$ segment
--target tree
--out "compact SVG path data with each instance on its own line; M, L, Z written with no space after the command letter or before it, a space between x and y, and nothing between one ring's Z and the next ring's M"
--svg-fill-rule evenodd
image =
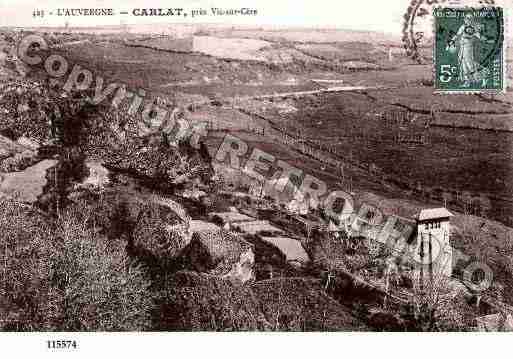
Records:
M441 274L433 276L430 280L422 281L418 277L413 280L413 288L409 302L403 309L401 316L406 323L407 329L415 331L459 331L468 330L471 323L471 309L467 304L461 294L457 292L451 284L451 279Z

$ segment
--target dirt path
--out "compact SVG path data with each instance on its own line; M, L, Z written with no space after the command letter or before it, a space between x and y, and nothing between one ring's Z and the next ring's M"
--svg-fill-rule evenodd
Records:
M288 92L260 95L236 97L228 97L220 99L189 103L189 106L198 106L211 104L217 101L231 103L244 102L242 101L253 100L277 99L279 98L284 99L292 97L300 97L312 95L347 92L356 92L374 90L388 90L398 88L396 87L372 86L338 86L316 90L304 91Z

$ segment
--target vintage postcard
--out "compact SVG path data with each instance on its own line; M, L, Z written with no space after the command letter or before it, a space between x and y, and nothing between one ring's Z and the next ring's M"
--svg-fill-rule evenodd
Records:
M0 328L1 332L67 332L66 336L46 335L43 345L48 352L78 351L86 345L78 334L94 332L452 332L513 331L513 147L512 34L508 25L513 4L510 0L462 1L443 0L275 1L94 1L26 0L0 2ZM207 348L194 338L191 347Z

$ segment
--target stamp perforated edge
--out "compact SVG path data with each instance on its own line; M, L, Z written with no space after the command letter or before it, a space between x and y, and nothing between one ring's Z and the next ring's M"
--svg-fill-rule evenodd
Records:
M507 91L508 82L507 71L507 36L509 33L509 16L507 8L498 5L478 6L480 7L467 6L459 4L449 3L448 6L434 6L432 9L432 16L431 20L433 40L432 55L433 62L432 73L433 87L435 86L436 80L436 63L435 59L436 47L436 22L434 14L436 8L451 8L472 9L501 8L503 17L502 26L503 39L502 48L502 89L458 90L446 90L434 89L433 93L442 95L444 94L453 95L462 94L460 95L485 94L494 95L505 94Z

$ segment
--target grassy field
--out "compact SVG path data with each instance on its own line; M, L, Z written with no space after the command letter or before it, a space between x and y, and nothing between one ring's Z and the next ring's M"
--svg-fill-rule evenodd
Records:
M457 128L432 126L428 129L410 124L393 124L373 115L383 109L383 104L368 102L364 96L355 94L324 95L319 98L305 98L295 103L298 112L286 116L282 121L293 133L299 127L303 136L313 141L319 140L325 143L330 143L347 158L361 163L374 164L384 172L399 180L414 184L419 182L423 185L450 190L468 191L488 194L509 199L513 194L513 169L511 164L513 135L509 132L484 131L466 128ZM406 136L416 134L423 134L430 140L426 145L403 143L393 140L399 134ZM495 209L493 216L501 220L511 221L507 214L512 206L502 201Z
M383 44L377 45L361 41L344 42L340 39L335 43L325 40L322 44L310 42L292 44L318 62L302 62L296 59L287 64L276 65L253 61L229 60L200 54L174 53L143 48L128 47L119 42L107 43L91 41L59 50L71 61L95 70L110 81L122 81L132 88L144 88L152 94L172 98L180 96L183 103L194 99L217 98L307 90L319 87L310 80L315 78L338 79L349 85L384 85L398 88L383 91L372 90L362 93L350 93L305 97L287 102L295 111L284 113L280 110L281 101L253 104L257 111L292 129L301 128L303 137L313 141L324 141L331 144L347 157L361 163L373 164L389 176L398 178L402 181L463 191L481 192L498 197L511 197L511 136L508 132L478 131L467 127L504 130L510 129L511 96L506 94L494 97L434 95L431 87L427 86L431 75L431 65L407 65L395 70L377 71L359 71L334 73L332 69L323 68L322 62L338 63L343 60L369 61L375 51L377 60L383 60ZM192 114L195 119L214 122L227 129L245 132L252 121L235 111L218 108L204 108ZM419 125L389 123L379 120L379 114L390 109L409 111L418 116ZM422 147L394 141L397 134L406 135L425 134L430 143ZM298 34L289 31L283 43L273 45L272 51L285 53L290 50L288 46ZM367 178L355 180L367 189L371 186L379 191L379 180L368 174ZM432 124L444 125L423 130L422 125L433 109L439 111ZM504 204L495 209L494 218L504 219ZM265 147L272 142L256 138L256 144ZM329 32L313 32L313 36L336 36ZM286 156L295 163L297 153L293 151ZM241 122L239 126L227 126L230 121ZM245 37L243 33L236 32L228 36ZM267 35L281 36L281 32L266 32ZM169 41L163 37L153 41ZM247 36L255 40L259 36ZM382 193L389 191L382 188Z
M121 82L127 84L130 89L142 88L154 95L158 95L170 97L180 93L216 97L257 94L265 94L284 91L298 91L311 89L316 86L310 82L303 72L306 67L317 71L321 69L314 64L275 65L256 62L240 61L231 61L201 54L173 53L138 47L131 47L118 43L86 43L79 46L56 49L56 52L64 56L73 64L79 64L92 70L97 70L96 74L101 75L110 82Z
M211 33L217 36L228 37L256 38L274 42L320 43L355 42L369 42L383 44L400 45L400 38L390 35L381 33L365 31L356 31L337 29L321 29L319 30L311 29L224 29L222 30L212 30Z
M250 39L242 39L220 38L205 36L194 36L184 39L176 39L167 37L163 37L137 42L138 45L160 50L187 52L196 52L219 58L240 60L253 61L262 61L266 60L259 54L260 50L271 45L269 42L260 40Z

